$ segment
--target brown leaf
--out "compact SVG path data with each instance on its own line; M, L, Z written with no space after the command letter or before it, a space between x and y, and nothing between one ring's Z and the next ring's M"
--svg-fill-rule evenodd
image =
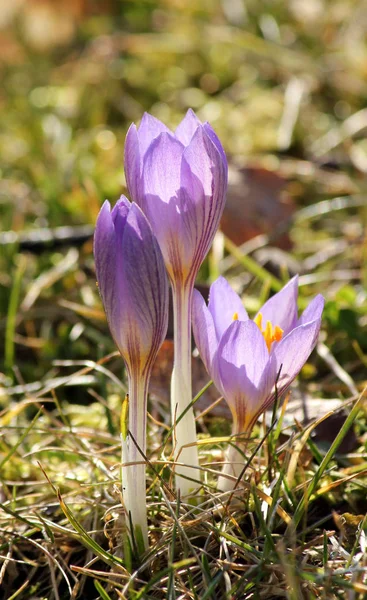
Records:
M294 213L295 207L286 189L287 181L276 173L272 171L254 166L249 166L243 169L230 172L229 185L226 204L221 222L221 228L225 235L239 246L246 241L260 234L271 234L276 226L285 221ZM271 243L286 250L291 247L291 242L287 233L282 235Z

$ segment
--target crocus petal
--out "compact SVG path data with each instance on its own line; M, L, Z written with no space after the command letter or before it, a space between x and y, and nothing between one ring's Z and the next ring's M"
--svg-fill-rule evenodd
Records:
M150 368L166 333L168 314L168 283L161 251L145 216L136 204L132 204L122 196L111 213L109 202L104 204L98 217L94 241L94 250L98 283L107 318L112 335L126 363L130 373L134 370L141 373Z
M223 163L225 165L227 164L227 160L225 152L218 137L213 129L209 124L210 123L204 123L203 127L206 134L211 140L216 147L219 152L220 155Z
M136 204L132 204L127 219L124 234L121 241L121 249L118 253L118 269L120 266L125 281L129 282L128 291L124 300L124 315L126 319L126 331L134 325L138 333L138 352L143 355L156 354L164 339L167 329L167 307L162 299L168 295L168 283L163 261L157 242L147 221L141 210ZM134 350L130 347L129 352L131 356Z
M201 123L201 122L196 115L192 109L189 109L186 114L184 118L177 127L175 133L175 137L180 141L186 146L189 144L196 130Z
M283 331L285 336L296 324L298 313L297 305L298 291L298 276L295 276L277 293L266 302L260 310L258 314L261 312L263 328L269 320L273 326L279 326Z
M110 203L106 200L103 205L98 216L94 237L94 249L96 273L99 289L104 304L108 309L108 313L110 313L115 299L116 273L116 255L115 232L114 226L110 210Z
M206 135L203 127L199 125L190 143L185 149L182 159L181 180L181 203L192 207L191 214L187 213L186 229L190 231L190 238L195 241L195 261L192 267L192 273L197 272L209 249L217 230L224 206L227 183L227 165L224 165L216 147Z
M162 133L151 143L147 152L144 158L143 171L144 194L149 197L145 201L145 206L149 205L149 213L160 209L156 206L150 206L153 202L156 204L159 198L162 202L168 203L171 198L176 198L180 185L180 172L182 155L185 147L177 140L173 136L166 133Z
M239 423L247 423L265 400L269 392L270 382L264 379L263 375L269 360L269 354L263 337L259 329L253 321L249 320L245 322L234 321L225 332L219 344L217 353L218 367L222 389L233 414Z
M239 296L232 288L224 277L221 276L211 285L210 289L208 309L211 314L214 324L218 342L219 342L224 332L230 325L233 321L235 316L240 321L247 321L249 317L245 309Z
M125 142L124 159L124 169L128 190L131 197L138 203L142 195L141 172L141 158L138 134L135 124L132 124L127 133Z
M201 200L202 190L205 196L211 197L214 174L213 172L214 168L219 168L220 159L218 150L205 133L203 126L198 126L192 139L184 151L183 156L183 179L184 187L190 189L192 197L198 196L197 201ZM195 185L195 179L193 186L192 179L192 175L197 177L200 181L202 186L198 195Z
M276 345L271 355L272 368L276 378L280 372L279 378L277 383L277 387L279 394L285 390L299 373L315 346L317 341L321 323L320 318L295 328Z
M321 318L325 302L323 296L319 294L314 298L306 308L297 322L297 326L306 324L307 323Z
M202 296L195 288L193 292L192 313L192 323L195 342L208 373L211 373L212 360L218 346L217 338L214 325L213 318Z
M165 126L162 122L148 113L144 113L144 114L138 129L139 144L141 157L144 158L146 152L153 140L157 138L160 134L164 132L173 135L169 128Z

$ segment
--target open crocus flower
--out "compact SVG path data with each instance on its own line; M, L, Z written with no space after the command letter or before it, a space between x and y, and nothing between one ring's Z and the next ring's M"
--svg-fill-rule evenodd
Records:
M142 458L135 444L145 453L146 449L146 414L147 392L152 366L166 334L168 322L168 282L162 254L148 221L138 206L129 202L125 197L121 197L112 210L108 201L104 202L98 217L94 239L94 252L98 285L112 335L126 365L129 382L129 411L128 428L137 444L131 440L129 435L123 440L123 462L141 462ZM147 544L146 488L145 464L123 467L123 494L126 510L130 514L136 537L146 548Z
M174 423L192 401L191 370L191 314L192 294L195 278L213 240L223 211L227 186L227 160L219 140L208 123L202 124L190 109L174 133L158 120L146 113L137 129L133 123L128 131L125 148L125 172L128 188L132 198L142 209L149 221L160 245L172 286L174 317L174 364L171 387L171 402L172 416ZM195 423L193 411L191 408L175 426L176 460L187 465L198 466ZM197 478L197 471L183 466L176 466L176 484L182 495L188 494L193 487L191 479Z
M280 396L286 391L307 360L317 341L320 328L324 299L320 294L314 298L299 318L297 308L298 286L297 275L280 291L267 301L253 320L250 319L239 297L224 278L220 277L211 286L208 307L198 291L194 290L193 307L193 328L196 345L208 372L228 403L233 416L233 435L249 433L258 417L274 401L276 393ZM231 447L223 473L237 476L241 471L244 462L241 454ZM223 477L219 481L219 489L231 489L233 481Z

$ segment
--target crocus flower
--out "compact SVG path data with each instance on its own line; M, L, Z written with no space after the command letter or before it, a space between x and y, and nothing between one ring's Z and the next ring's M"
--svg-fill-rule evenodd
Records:
M219 277L211 286L208 307L198 291L194 291L193 306L193 328L196 345L207 370L218 389L227 401L233 416L233 435L249 434L259 415L271 405L276 395L281 396L288 388L307 360L317 341L320 328L324 299L320 294L314 298L299 318L297 308L298 286L297 275L285 287L266 302L252 321L250 319L239 297L223 277ZM243 456L231 445L224 470L224 474L238 476L243 466ZM231 489L235 480L222 477L219 482L220 489Z
M128 131L125 148L125 172L128 188L132 199L139 204L149 221L160 245L172 286L174 314L174 339L175 351L171 390L172 417L175 422L191 401L191 310L193 286L198 270L208 251L218 227L224 206L227 183L227 162L222 146L209 123L202 124L190 109L174 133L158 120L148 114L144 115L139 128L133 124ZM198 466L194 415L191 408L175 427L176 459L188 465ZM193 483L177 476L176 483L182 494L189 493ZM197 479L197 472L192 469L178 466L175 473Z
M128 428L135 440L136 444L128 436L123 441L123 462L143 462L137 447L136 443L145 455L146 449L146 414L147 392L152 366L166 334L168 322L168 282L162 254L148 221L138 206L130 203L127 198L121 197L112 210L108 201L103 204L98 217L94 239L94 252L98 285L111 333L126 365L129 383L129 407ZM131 521L135 529L136 537L142 539L145 548L147 544L146 483L144 464L123 467L123 496L126 509L131 515Z

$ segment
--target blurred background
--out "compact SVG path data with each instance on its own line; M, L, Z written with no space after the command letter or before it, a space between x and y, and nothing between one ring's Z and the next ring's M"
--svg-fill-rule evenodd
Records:
M301 275L301 291L306 297L320 291L328 297L324 328L329 329L328 343L336 357L363 381L362 366L366 356L366 251L364 227L366 213L367 129L367 3L363 0L200 0L130 0L14 0L0 3L0 204L2 233L0 237L0 325L4 342L3 396L42 388L39 380L48 381L69 371L67 361L96 360L113 349L95 286L91 234L102 201L107 198L113 202L126 190L123 169L124 138L130 122L139 121L146 110L174 128L190 106L212 124L222 141L230 161L230 189L222 226L225 236L201 274L203 284L221 272L231 276L238 291L248 290L249 309L256 309L254 274L246 271L234 248L243 245L239 252L281 279L298 271ZM78 400L83 398L86 380L76 387Z

